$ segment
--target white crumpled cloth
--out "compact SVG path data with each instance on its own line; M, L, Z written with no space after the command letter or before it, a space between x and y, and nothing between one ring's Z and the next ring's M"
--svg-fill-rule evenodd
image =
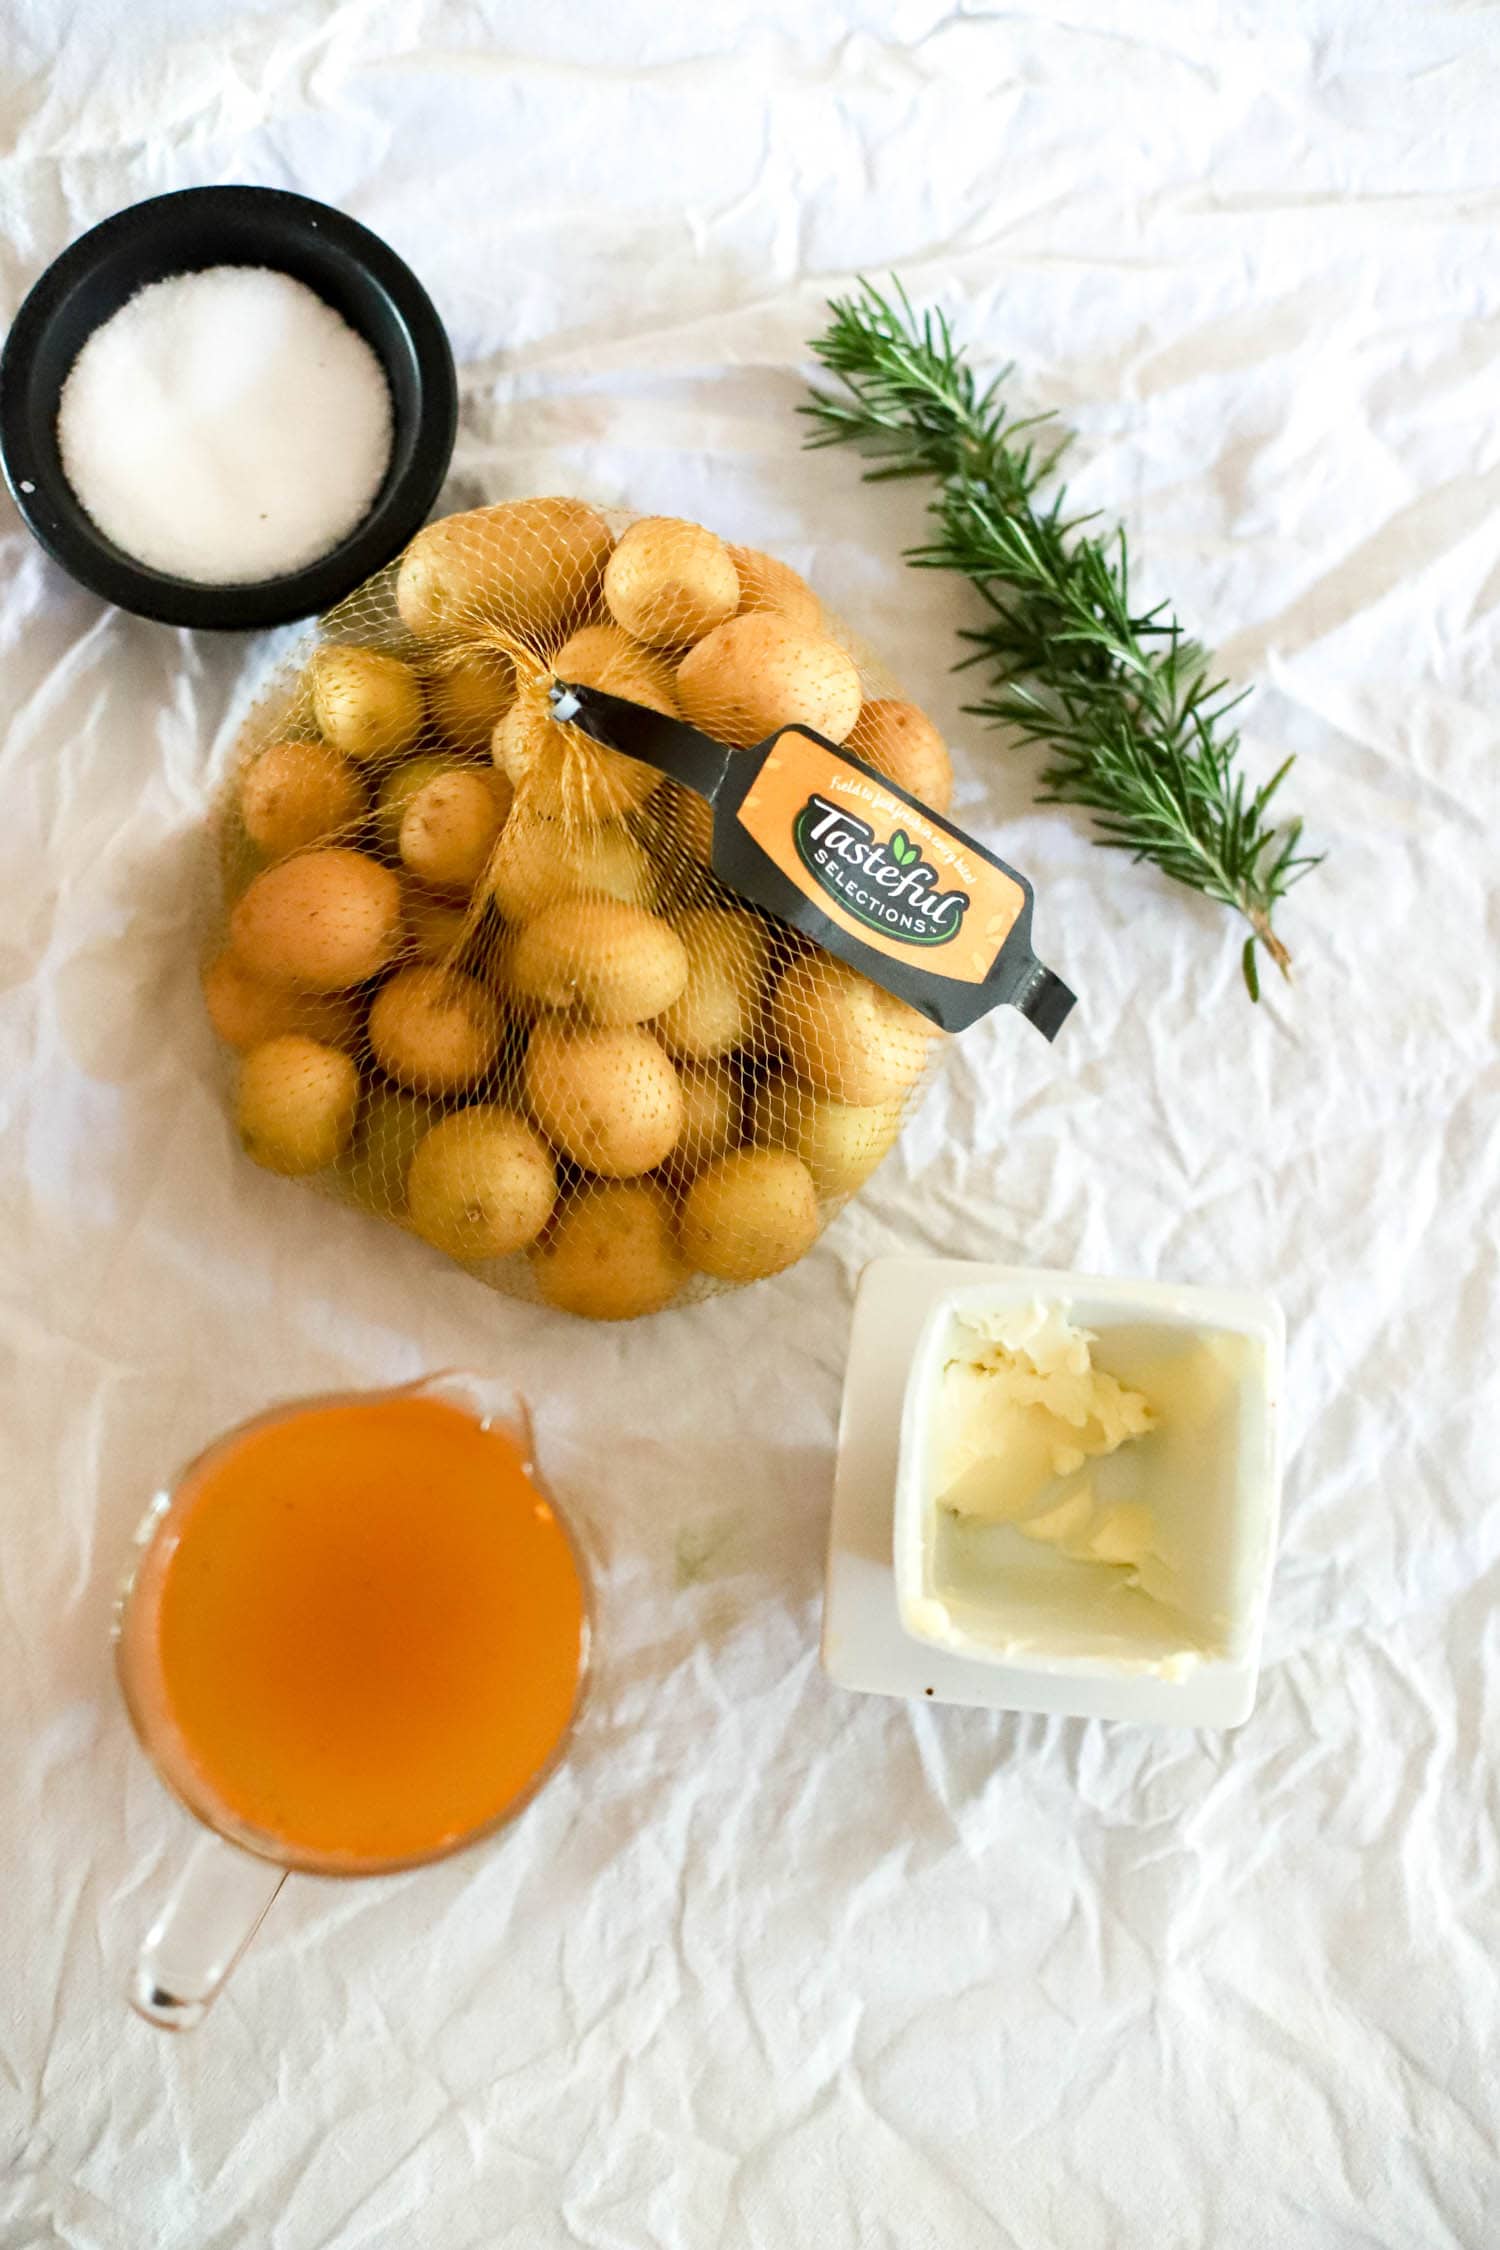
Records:
M991 12L919 0L814 0L800 8L342 0L13 0L0 39L0 307L88 224L148 193L223 179L291 186L349 208L419 268L451 329L465 394L450 502L558 489L706 519L807 569L960 745L960 813L1036 880L1039 948L1083 997L1055 1050L1003 1010L963 1039L898 1152L802 1267L777 1282L617 1333L493 1298L411 1241L250 1168L225 1123L194 978L203 809L276 642L196 637L111 613L62 577L0 511L0 1100L4 1100L0 1580L0 2246L51 2250L1481 2250L1500 2239L1497 2115L1497 1124L1496 767L1500 767L1499 12L1493 5L1084 0ZM512 1374L535 1399L544 1467L603 1554L603 1688L577 1756L508 1838L434 1871L349 1887L291 1883L205 2029L174 2043L125 2011L131 1953L189 1837L127 1733L106 1650L112 1595L152 1481L217 1428L279 1394L398 1378L453 1361ZM895 1248L1271 1287L1290 1321L1286 1521L1259 1709L1240 1734L1200 1737L847 1697L816 1664L822 1554L851 1288L864 1260ZM807 347L829 290L892 266L1035 406L1076 428L1076 500L1127 521L1142 572L1257 690L1245 717L1248 770L1300 754L1286 796L1330 858L1284 912L1299 981L1249 1008L1226 915L1089 844L1081 818L1031 806L1032 766L961 715L955 584L902 568L918 494L861 487L852 458L797 450Z

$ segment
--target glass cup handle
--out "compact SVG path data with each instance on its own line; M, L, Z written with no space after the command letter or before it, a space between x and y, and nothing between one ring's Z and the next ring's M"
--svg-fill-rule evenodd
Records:
M254 1936L285 1878L285 1870L252 1856L210 1835L203 1835L146 1934L134 1967L127 1997L138 2014L161 2029L189 2030L199 2023Z

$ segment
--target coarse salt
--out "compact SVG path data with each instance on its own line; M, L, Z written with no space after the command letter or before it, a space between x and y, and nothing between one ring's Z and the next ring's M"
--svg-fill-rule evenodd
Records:
M368 344L310 288L284 273L261 268L221 266L163 279L142 289L87 339L64 383L57 416L64 475L93 523L123 552L151 568L207 586L259 582L299 571L331 552L366 516L384 478L392 445L392 404L384 371Z

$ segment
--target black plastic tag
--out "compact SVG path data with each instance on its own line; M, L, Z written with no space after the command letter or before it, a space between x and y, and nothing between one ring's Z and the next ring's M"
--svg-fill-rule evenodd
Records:
M554 716L609 747L656 767L704 798L713 811L711 869L726 887L800 931L947 1030L959 1031L1001 1003L1014 1006L1051 1041L1075 1003L1073 993L1031 951L1032 888L1023 876L864 762L803 726L787 726L751 749L729 748L687 724L601 691L558 681L551 690Z

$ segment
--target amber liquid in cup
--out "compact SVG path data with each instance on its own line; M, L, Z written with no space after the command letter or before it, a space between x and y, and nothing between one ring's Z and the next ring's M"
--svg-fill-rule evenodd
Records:
M219 1441L189 1469L156 1518L120 1618L120 1679L136 1728L167 1783L209 1828L279 1866L329 1874L371 1874L436 1859L494 1828L523 1803L556 1761L578 1706L589 1644L582 1568L566 1527L532 1478L519 1433L486 1422L434 1389L292 1405Z

